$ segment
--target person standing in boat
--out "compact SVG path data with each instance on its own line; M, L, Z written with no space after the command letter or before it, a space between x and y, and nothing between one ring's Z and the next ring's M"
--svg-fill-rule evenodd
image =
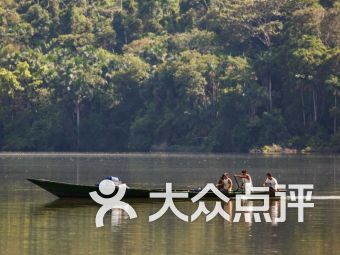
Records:
M241 175L234 175L234 176L242 179L242 183L241 187L244 191L246 185L250 185L251 187L253 186L252 181L252 179L250 175L249 175L247 170L245 169L241 171Z
M231 192L233 187L233 185L232 181L229 177L228 173L224 173L220 178L218 184L216 186L220 191L225 192Z
M278 183L276 179L277 178L272 177L272 174L269 172L266 174L267 178L263 184L264 187L269 187L269 191L272 192L274 192L278 190Z

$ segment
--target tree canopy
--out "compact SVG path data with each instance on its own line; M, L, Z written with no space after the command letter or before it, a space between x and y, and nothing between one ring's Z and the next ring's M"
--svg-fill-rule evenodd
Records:
M71 1L66 0L2 0L0 4L0 150L41 151L123 151L178 150L224 152L244 152L274 143L285 147L301 149L308 147L317 150L340 151L339 117L340 73L340 4L338 0L105 0L88 0Z

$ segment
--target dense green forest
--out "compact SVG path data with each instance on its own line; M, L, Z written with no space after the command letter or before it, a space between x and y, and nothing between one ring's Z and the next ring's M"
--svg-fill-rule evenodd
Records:
M288 148L340 151L340 100L337 104L340 94L340 0L53 0L0 0L0 151L118 151L182 150L193 151L228 152L246 151L275 143Z

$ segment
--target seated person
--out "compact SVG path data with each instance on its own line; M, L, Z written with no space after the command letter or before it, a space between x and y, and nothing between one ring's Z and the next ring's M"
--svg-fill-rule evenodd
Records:
M224 173L220 178L218 184L216 186L220 191L225 192L231 192L233 187L233 185L232 181L229 177L227 173Z
M269 191L272 192L278 191L278 183L276 179L277 178L272 177L272 174L271 173L267 173L267 178L263 184L263 186L268 187L269 187Z

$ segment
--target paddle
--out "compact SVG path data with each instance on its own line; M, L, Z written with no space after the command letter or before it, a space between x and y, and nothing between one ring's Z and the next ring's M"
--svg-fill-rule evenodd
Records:
M238 190L240 190L240 187L237 179L235 175L233 175L233 176L238 187Z

